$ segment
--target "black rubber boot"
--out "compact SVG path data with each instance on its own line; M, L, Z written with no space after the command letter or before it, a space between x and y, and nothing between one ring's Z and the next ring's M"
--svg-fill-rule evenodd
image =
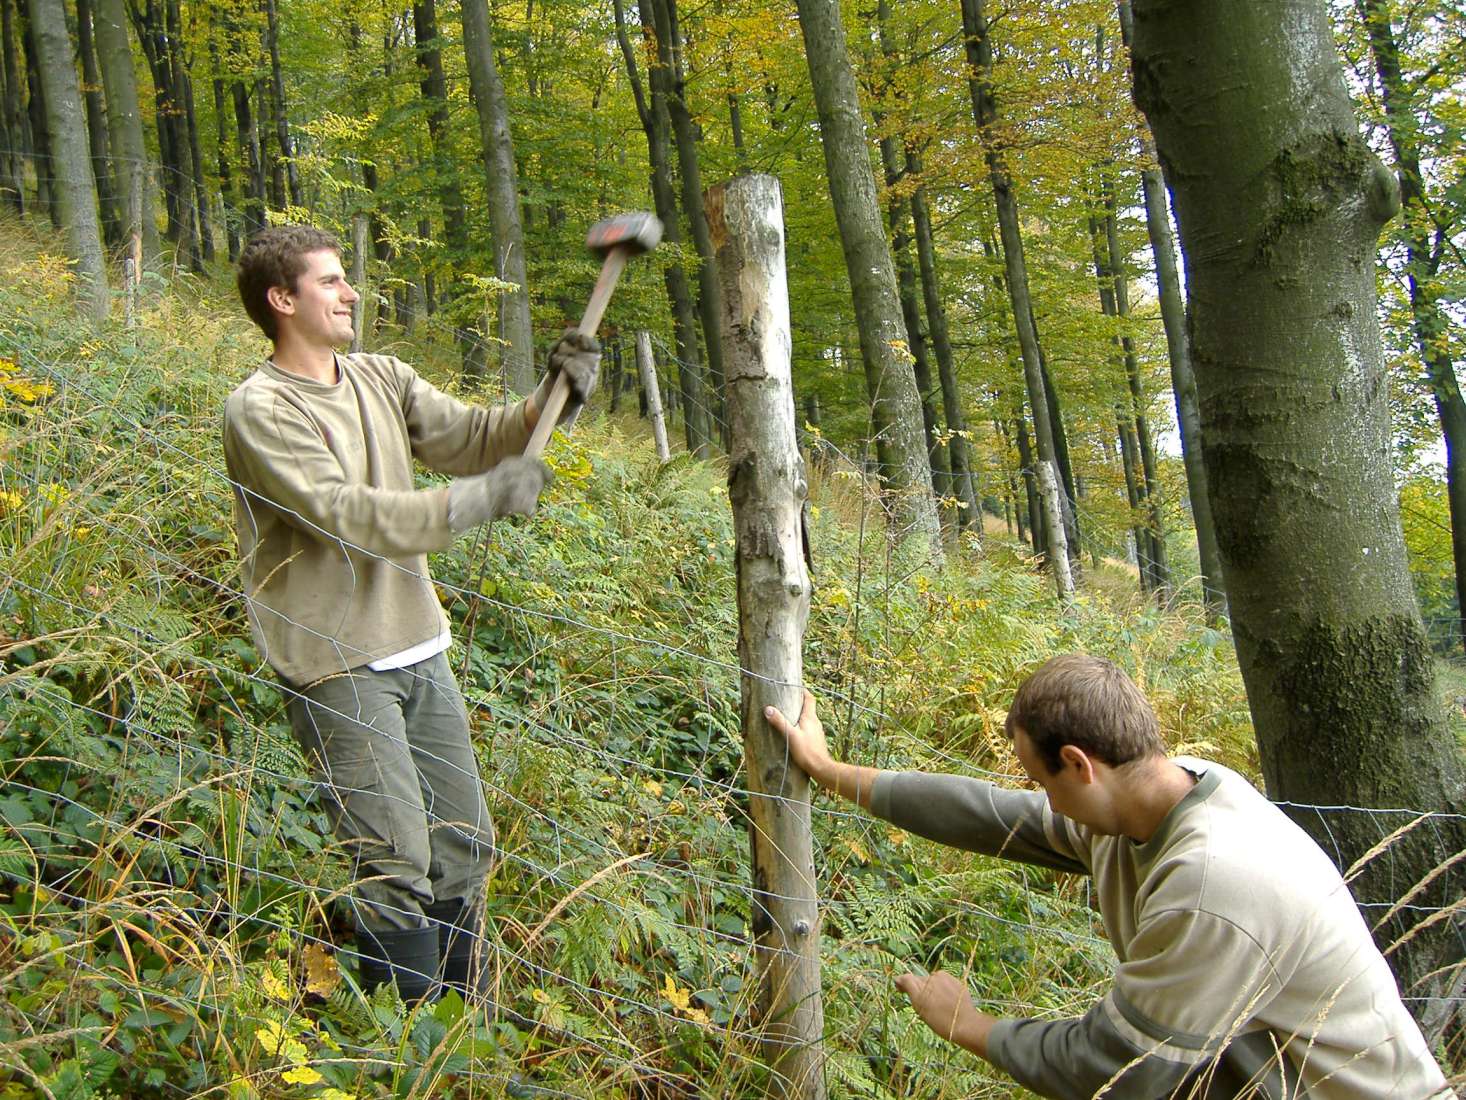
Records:
M360 970L363 987L369 994L379 986L394 981L403 1000L410 1003L436 996L440 963L438 927L431 924L423 929L381 931L377 932L359 928L357 938L361 959Z
M487 966L482 965L485 948L479 943L480 921L476 910L465 908L458 899L424 906L424 913L437 929L438 953L443 990L456 989L465 1000L482 999L488 993L489 977Z

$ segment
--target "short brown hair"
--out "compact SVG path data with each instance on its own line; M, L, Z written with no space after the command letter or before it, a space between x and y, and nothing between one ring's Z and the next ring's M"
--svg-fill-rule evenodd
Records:
M299 278L306 268L305 255L328 249L339 256L342 251L339 241L330 233L305 225L271 226L254 234L245 245L238 262L237 282L243 304L248 314L272 341L278 337L277 318L266 296L272 287L283 287L293 291Z
M1111 766L1120 766L1139 759L1166 753L1157 718L1141 691L1122 669L1109 660L1082 654L1066 654L1048 660L1018 688L1004 726L1010 739L1021 727L1052 774L1061 767L1060 749L1070 743Z

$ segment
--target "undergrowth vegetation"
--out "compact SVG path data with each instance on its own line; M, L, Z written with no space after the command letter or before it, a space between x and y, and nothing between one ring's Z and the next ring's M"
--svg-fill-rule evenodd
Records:
M0 225L0 752L0 1097L252 1097L761 1095L766 1083L756 1041L738 708L732 530L723 466L680 457L661 467L636 417L592 417L551 451L557 477L538 516L467 537L434 562L503 850L487 899L502 1018L483 1022L453 998L408 1013L389 989L362 996L348 951L344 867L289 731L282 697L250 642L241 605L219 435L221 402L263 350L224 283L151 284L139 326L93 332L71 313L65 264L14 222ZM1018 776L1001 729L1006 703L1022 675L1054 652L1079 648L1116 658L1150 694L1173 748L1207 754L1255 775L1249 720L1230 642L1187 605L1165 610L1106 597L1098 584L1063 612L1021 549L994 532L936 574L891 552L863 478L833 465L811 471L815 592L804 658L836 751L872 764ZM994 1012L1082 1012L1113 961L1089 913L1084 882L941 850L817 797L815 819L831 1095L945 1097L1010 1095L1012 1086L933 1038L893 990L890 977L913 965L963 973Z

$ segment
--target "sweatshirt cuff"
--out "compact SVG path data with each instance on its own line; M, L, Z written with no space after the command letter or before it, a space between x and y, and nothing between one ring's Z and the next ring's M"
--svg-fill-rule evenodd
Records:
M1009 1059L1008 1045L1017 1026L1020 1021L1005 1019L998 1019L989 1031L986 1057L990 1063L1010 1076L1014 1076L1014 1071Z
M887 821L891 821L892 785L900 773L885 771L879 771L871 789L870 811L873 815Z

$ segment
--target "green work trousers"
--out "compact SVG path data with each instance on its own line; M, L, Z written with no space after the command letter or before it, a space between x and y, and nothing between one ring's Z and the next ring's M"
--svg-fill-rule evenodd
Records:
M403 669L375 671L362 667L299 690L288 706L294 733L325 795L335 834L354 862L353 904L358 925L374 932L427 928L423 906L460 900L467 907L476 903L492 863L495 837L470 739L465 705L445 652Z

